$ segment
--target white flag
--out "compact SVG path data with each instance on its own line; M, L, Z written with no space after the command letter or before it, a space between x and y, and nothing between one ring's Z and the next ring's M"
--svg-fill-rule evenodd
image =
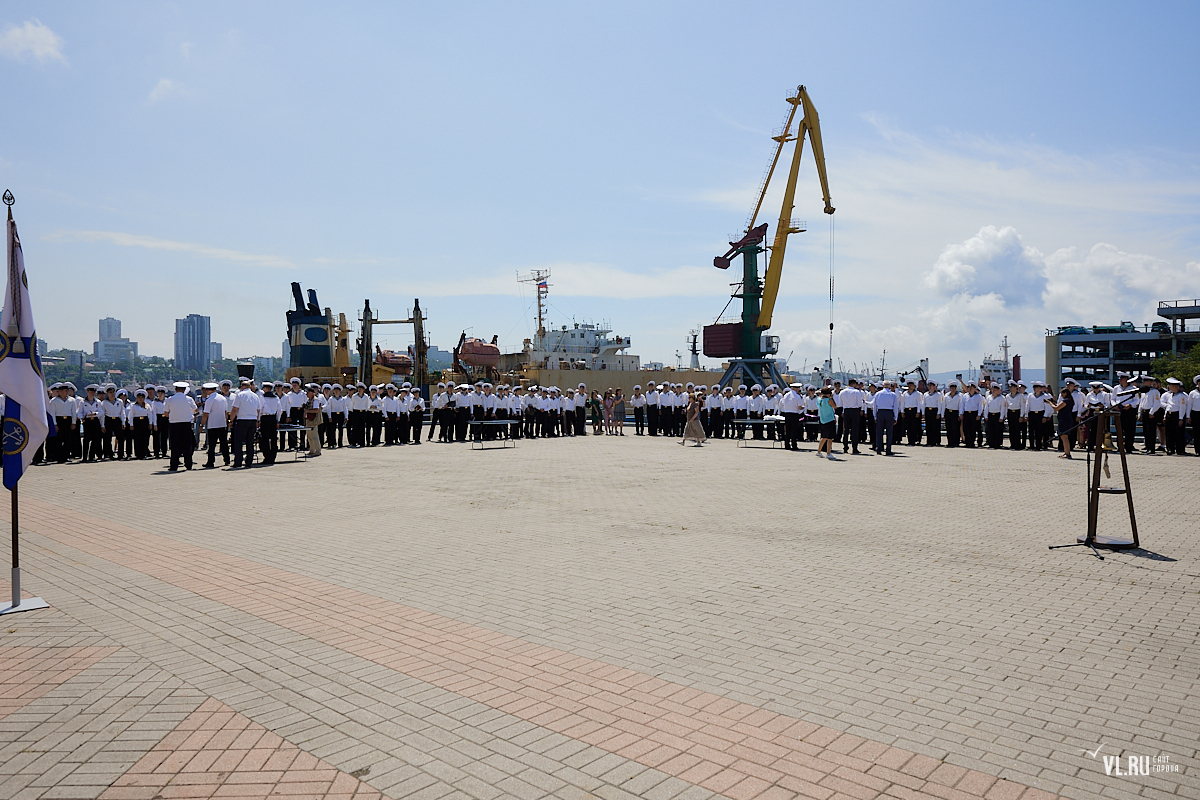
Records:
M46 392L23 260L21 246L10 208L7 223L7 289L0 321L0 391L5 397L2 425L2 449L3 485L10 490L14 488L38 449L54 431L54 423L48 413Z

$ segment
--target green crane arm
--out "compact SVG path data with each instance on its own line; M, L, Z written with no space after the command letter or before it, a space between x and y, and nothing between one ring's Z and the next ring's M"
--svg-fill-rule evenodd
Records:
M804 86L800 86L794 98L788 98L789 103L803 107L803 115L796 138L796 144L767 270L765 275L761 307L756 327L764 330L770 327L781 275L788 235L799 231L792 224L791 217L794 207L794 198L800 162L806 133L810 136L816 166L822 189L825 206L824 213L833 214L835 210L831 203L818 115Z

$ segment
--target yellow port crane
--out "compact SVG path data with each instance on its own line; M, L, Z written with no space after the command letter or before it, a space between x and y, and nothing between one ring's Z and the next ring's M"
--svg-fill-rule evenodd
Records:
M805 230L805 224L792 218L799 169L806 135L810 140L824 201L824 213L832 215L835 210L831 202L818 114L804 86L800 85L792 96L785 98L791 107L782 130L772 138L778 145L758 193L757 201L748 221L745 235L738 242L731 242L728 253L713 260L716 267L727 270L733 256L740 253L743 257L744 277L732 297L743 299L741 323L716 324L704 328L705 356L731 359L730 366L721 382L722 387L738 376L744 382L755 382L761 377L781 381L774 361L763 356L777 352L776 338L761 335L770 327L781 276L788 235ZM767 224L755 226L772 178L786 144L796 142L765 277L759 282L757 254L765 251L761 245L766 236ZM799 120L793 133L797 115Z

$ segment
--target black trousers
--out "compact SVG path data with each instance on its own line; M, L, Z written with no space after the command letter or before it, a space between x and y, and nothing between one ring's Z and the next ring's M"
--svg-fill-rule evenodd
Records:
M1013 450L1019 450L1023 448L1020 436L1021 420L1020 410L1007 410L1007 424L1010 447Z
M927 408L925 411L925 423L926 443L930 446L941 446L941 421L939 417L939 410L935 408L931 409Z
M170 462L169 469L177 470L181 458L187 470L193 467L193 453L195 445L192 422L169 423Z
M959 446L961 437L961 430L960 415L958 411L947 410L945 413L944 425L945 424L947 443L948 447L955 447Z
M238 419L234 421L233 434L234 466L250 466L254 459L254 440L257 427L257 421L252 419Z
M580 406L576 405L574 412L574 433L578 436L586 436L586 406Z
M645 411L644 407L634 407L634 413L635 431L636 435L643 435L645 427ZM707 422L707 412L704 412L703 418L706 435L708 431Z
M919 445L921 441L921 426L919 410L915 408L908 408L903 410L903 428L908 440L908 445Z
M659 424L659 410L657 406L653 405L647 405L648 429L649 436L657 436Z
M122 436L122 423L118 420L114 418L106 418L104 424L103 445L104 457L109 459L121 456Z
M464 406L456 409L455 418L455 441L464 443L467 439L468 428L471 417L471 411L470 406Z
M1030 412L1027 419L1027 424L1029 431L1029 443L1030 449L1039 451L1045 449L1046 443L1046 421L1043 412Z
M798 450L801 437L801 414L794 412L786 412L784 415L784 440L786 449Z
M74 417L56 417L55 422L57 431L53 444L53 448L47 447L48 460L53 460L59 463L66 463L73 453L73 446L71 442L72 437L78 439L78 432L74 425Z
M169 417L164 414L157 416L157 426L154 437L154 458L165 457L169 454Z
M980 435L980 427L979 412L971 411L963 413L963 434L966 448L975 448L978 436Z
M1126 452L1130 453L1134 452L1134 436L1136 431L1137 417L1137 411L1135 406L1121 406L1120 412L1120 416L1122 432L1122 441L1121 445Z
M278 418L273 415L263 415L260 420L259 445L263 465L270 465L275 463L278 449L278 445L276 436L277 432Z
M138 417L133 420L132 432L132 436L135 447L134 453L137 459L148 459L150 455L151 426L149 417Z
M82 420L83 430L83 458L85 462L95 461L102 456L102 428L99 420L95 418Z
M417 409L410 412L408 416L409 426L411 433L413 442L419 444L421 440L421 435L424 418L424 410Z
M1150 453L1155 452L1157 448L1157 426L1154 414L1147 411L1141 411L1141 421L1144 444L1144 451Z
M1180 416L1179 412L1172 411L1165 414L1165 453L1170 454L1186 455L1185 444L1186 438L1185 429L1180 423Z
M215 464L215 459L217 447L220 447L224 464L228 466L230 462L229 453L229 444L227 427L219 427L217 428L208 428L206 431L206 440L208 452L208 456L206 466L212 468Z
M374 446L380 443L383 425L383 414L379 411L368 411L370 435L370 444Z
M1003 416L999 413L987 413L986 428L987 446L992 449L998 449L1002 447L1003 441Z
M394 441L403 444L409 443L412 432L412 428L411 417L409 413L401 412L396 416L396 432Z
M861 409L857 408L844 408L842 416L843 426L847 436L843 440L843 452L848 441L853 453L857 454L859 445L861 438Z
M307 449L307 431L303 428L298 432L290 432L288 435L288 445L290 449L294 450L298 447L301 449ZM290 424L303 426L304 422L303 417L303 407L294 407L289 410L288 416Z

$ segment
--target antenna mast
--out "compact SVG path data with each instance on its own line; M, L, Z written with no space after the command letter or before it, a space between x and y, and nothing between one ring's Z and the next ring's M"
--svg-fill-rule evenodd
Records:
M545 337L544 308L549 286L548 281L551 275L550 270L534 270L527 276L523 278L518 278L519 282L530 283L535 285L537 293L538 313L538 335Z

